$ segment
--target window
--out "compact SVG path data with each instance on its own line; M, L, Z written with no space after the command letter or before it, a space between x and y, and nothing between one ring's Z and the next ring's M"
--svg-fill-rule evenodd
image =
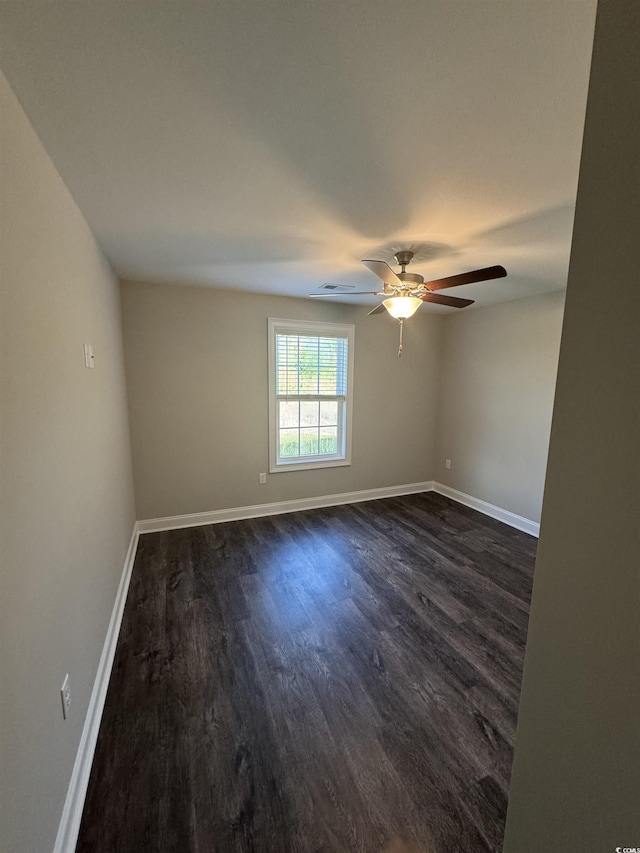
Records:
M270 458L270 472L346 465L350 464L351 409L354 333L353 325L269 319Z

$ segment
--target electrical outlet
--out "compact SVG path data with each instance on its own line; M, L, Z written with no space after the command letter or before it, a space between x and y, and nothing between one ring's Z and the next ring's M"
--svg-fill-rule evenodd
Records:
M259 476L259 483L262 484L266 484L266 473L260 473Z
M65 676L60 692L61 696L62 706L63 718L67 719L70 710L71 700L71 696L69 675L68 672Z
M451 461L450 459L446 459L445 462L445 468L447 469L451 469Z

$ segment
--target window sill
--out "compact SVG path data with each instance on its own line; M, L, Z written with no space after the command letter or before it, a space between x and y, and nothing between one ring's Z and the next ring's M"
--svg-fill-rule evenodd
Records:
M279 473L284 473L294 471L350 466L351 464L350 460L342 458L341 459L321 460L308 461L300 462L296 461L271 464L269 470L270 474Z

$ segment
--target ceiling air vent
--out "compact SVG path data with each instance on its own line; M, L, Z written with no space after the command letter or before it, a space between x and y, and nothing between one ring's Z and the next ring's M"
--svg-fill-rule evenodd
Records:
M329 283L325 283L318 288L328 291L335 292L343 292L348 291L354 289L355 285L349 285Z

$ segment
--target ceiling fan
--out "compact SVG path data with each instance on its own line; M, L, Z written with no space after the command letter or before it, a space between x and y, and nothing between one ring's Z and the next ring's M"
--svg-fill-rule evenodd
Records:
M395 273L386 262L377 260L362 260L363 264L383 281L383 291L353 291L342 295L357 295L372 294L386 297L369 315L381 313L386 309L389 314L400 322L400 343L398 358L402 353L402 341L403 321L414 314L424 301L462 309L475 301L442 295L436 292L448 288L507 276L506 268L497 265L439 279L425 282L422 275L406 272L406 267L410 262L414 253L410 251L399 251L394 256L397 263L401 268L401 272ZM324 298L332 294L308 294L313 298Z

